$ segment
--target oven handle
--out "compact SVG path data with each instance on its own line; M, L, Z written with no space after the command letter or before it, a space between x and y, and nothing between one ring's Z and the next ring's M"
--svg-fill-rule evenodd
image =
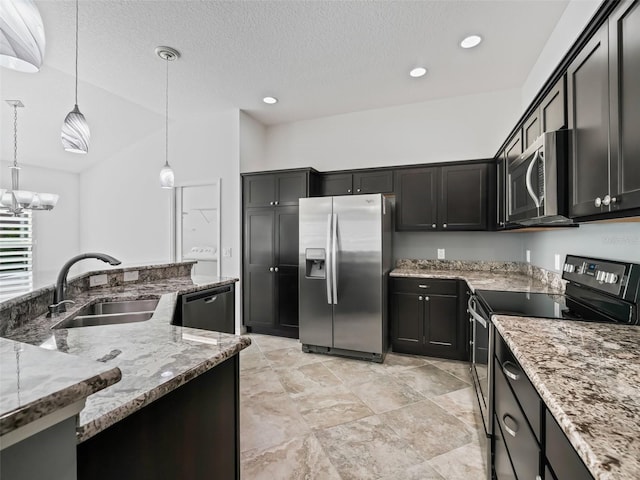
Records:
M468 310L473 319L480 323L483 327L483 328L487 328L487 320L484 319L481 315L476 312L471 303L475 301L475 297L470 297L468 303Z
M539 150L537 150L527 169L526 176L526 187L530 197L532 198L537 209L540 209L541 205L541 201L536 194L533 189L531 177L535 163L538 158L542 159L539 154Z

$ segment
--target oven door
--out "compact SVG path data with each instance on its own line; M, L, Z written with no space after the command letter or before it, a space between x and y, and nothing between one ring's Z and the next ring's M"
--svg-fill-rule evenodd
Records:
M481 306L474 295L469 299L468 306L468 310L470 315L471 329L471 373L484 425L485 431L488 437L492 434L492 426L491 415L493 399L491 389L492 369L490 360L493 355L493 327L490 321L490 316Z
M537 141L525 152L508 166L508 182L507 215L509 221L515 222L537 218L545 215L544 207L545 201L545 155L543 142ZM542 136L539 140L545 139Z

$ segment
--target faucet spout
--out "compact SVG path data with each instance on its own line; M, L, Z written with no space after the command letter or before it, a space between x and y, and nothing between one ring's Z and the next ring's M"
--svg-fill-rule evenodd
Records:
M85 253L73 257L62 266L57 278L54 294L53 304L58 305L56 314L57 313L66 311L65 303L61 303L65 300L65 293L64 289L67 282L67 276L70 269L74 264L81 260L91 258L98 259L115 266L121 264L121 261L109 255L101 253Z

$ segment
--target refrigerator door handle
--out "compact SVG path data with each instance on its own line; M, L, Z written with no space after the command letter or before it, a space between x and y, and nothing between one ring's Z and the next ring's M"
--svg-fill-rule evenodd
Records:
M332 214L328 214L327 217L326 247L325 270L326 281L327 303L331 304L333 303L331 285L331 256L332 224Z
M337 280L337 257L338 253L337 230L337 225L338 215L333 213L332 230L332 237L331 260L331 266L332 288L332 300L334 305L338 305L338 298L337 293L338 289Z

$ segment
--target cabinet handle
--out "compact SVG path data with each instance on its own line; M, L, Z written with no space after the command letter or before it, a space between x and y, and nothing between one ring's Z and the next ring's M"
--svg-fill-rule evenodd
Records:
M611 197L611 196L607 194L603 199L602 202L603 205L608 206L611 204L615 204L617 202L617 198L615 197Z
M431 299L427 296L425 296L424 299L425 301L429 301Z
M273 200L272 202L271 200L270 205L273 206L274 204Z
M421 297L420 295L418 298L419 301L422 301L423 299L422 295Z
M210 297L205 299L204 302L208 304L209 303L211 303L217 300L218 296L216 295L217 296Z
M270 267L269 270L271 272L275 271L274 270L274 267Z
M279 270L278 267L275 267L274 270L276 272L280 271Z
M357 192L360 192L362 190L359 188L358 187Z
M351 189L349 189L348 188L347 193L351 193Z
M425 284L419 284L419 286L418 284L419 288L423 288L424 289L429 288L429 286Z
M520 377L520 372L516 365L509 361L505 361L502 365L502 369L505 375L509 378L515 381L518 381Z
M594 202L595 207L600 208L602 204L602 199L599 197L597 197Z
M278 205L279 203L280 202L276 201L275 200L274 205Z
M516 437L518 430L519 427L517 421L512 417L508 414L505 414L502 419L503 425L505 429L511 436ZM509 423L510 425L507 424Z
M434 222L431 226L433 226L431 227L435 229L437 226Z
M447 228L447 223L444 223L443 226L443 228Z

